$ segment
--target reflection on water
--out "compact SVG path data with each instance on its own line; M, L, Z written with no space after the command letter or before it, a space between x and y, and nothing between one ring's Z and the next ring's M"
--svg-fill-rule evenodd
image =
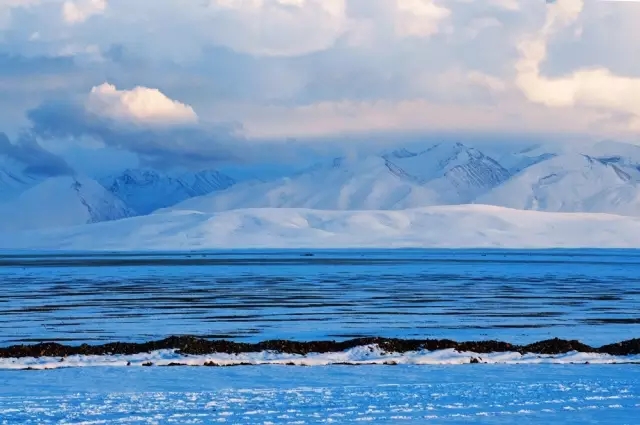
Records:
M0 254L0 345L47 340L82 342L111 341L140 341L181 334L249 341L269 339L341 339L360 336L474 339L501 339L523 344L548 337L579 339L592 344L602 344L640 336L640 252L623 250L529 251L432 250L366 251L339 251L275 251L145 254L75 254L71 255L25 254Z

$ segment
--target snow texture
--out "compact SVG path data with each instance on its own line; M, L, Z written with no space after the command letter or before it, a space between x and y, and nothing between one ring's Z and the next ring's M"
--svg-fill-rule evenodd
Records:
M634 424L640 402L639 382L635 377L637 365L592 365L587 366L539 365L516 366L484 365L463 366L317 367L305 368L303 374L298 367L277 366L226 368L86 368L36 372L0 371L0 417L7 424L168 424L209 424L213 423L264 424L370 423L381 424L470 424L580 424L589 423Z
M133 213L124 202L117 198L92 179L81 177L62 176L49 178L23 192L10 202L0 204L0 229L5 232L29 229L40 229L71 226L90 223L102 222L130 217Z
M146 215L158 209L176 204L192 197L205 195L218 190L223 190L234 184L234 180L227 176L214 170L205 170L194 173L185 173L175 176L153 170L127 169L121 174L101 179L101 183L112 193L121 199L139 215Z
M441 248L472 247L536 248L549 247L608 247L613 248L640 247L640 218L600 214L566 213L551 213L527 211L480 205L430 207L397 211L336 211L274 208L237 210L212 213L193 211L175 211L69 228L6 234L0 243L0 247L8 249L127 250L158 250L224 248L262 248L395 247L436 247Z
M394 210L437 205L469 203L479 195L509 179L509 172L493 159L473 148L469 148L461 144L448 145L437 145L416 154L407 150L398 150L386 155L353 159L341 157L306 170L293 176L266 182L248 182L237 185L226 191L188 200L171 208L211 212L243 208L302 208L336 210Z
M501 156L500 162L476 149L458 143L437 145L417 153L402 148L384 155L353 159L339 158L289 177L265 182L248 182L237 185L228 190L188 200L171 208L175 210L192 210L211 212L245 208L302 208L336 210L397 210L441 205L484 204L527 210L554 212L597 212L635 216L640 215L640 155L633 147L600 145L584 151L569 150L551 151L536 147Z

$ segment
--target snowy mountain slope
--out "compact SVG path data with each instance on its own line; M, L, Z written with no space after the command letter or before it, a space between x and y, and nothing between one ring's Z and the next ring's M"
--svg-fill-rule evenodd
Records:
M584 200L582 204L582 210L587 211L610 213L633 216L640 216L640 188L637 183L630 183L628 184L605 188L596 194Z
M250 182L239 184L226 191L188 200L170 209L188 209L209 212L246 208L274 207L279 208L312 208L332 210L371 209L401 209L415 204L426 205L435 205L443 202L437 193L406 178L400 178L388 168L384 159L379 157L372 157L362 160L352 161L340 158L289 178L284 178L268 182Z
M15 198L21 193L41 182L44 178L24 171L24 166L7 158L0 158L0 202L9 200Z
M247 209L208 214L190 211L175 211L69 228L35 232L21 232L8 234L0 240L0 247L15 249L111 250L172 250L228 248L267 248L412 247L494 247L517 248L570 247L640 247L640 218L601 214L551 213L517 210L481 205L431 207L398 211L338 211L295 209Z
M148 214L158 209L173 205L193 197L205 195L218 190L223 190L234 184L234 180L227 176L214 170L206 170L195 173L185 173L173 176L152 170L129 169L118 175L109 177L101 180L101 184L112 193L121 199L138 214L143 215Z
M459 144L449 145L438 145L416 154L406 150L397 151L381 156L371 156L355 159L337 158L327 163L319 164L290 177L267 182L249 182L236 185L228 190L189 200L174 206L172 210L184 209L211 212L243 208L305 208L335 210L392 210L435 205L466 203L509 178L508 171L491 158L472 148Z
M603 141L579 150L585 154L605 160L608 162L613 162L622 163L627 165L636 166L640 165L640 146L624 143L612 141Z
M169 174L151 170L127 170L100 183L88 178L65 177L47 178L26 174L19 164L0 164L0 229L40 229L111 220L154 212L173 221L169 212L192 211L207 214L251 208L297 208L344 211L391 211L447 205L482 204L526 210L553 212L588 212L640 216L640 148L618 143L602 143L591 146L572 145L554 149L542 145L505 151L497 160L474 148L458 144L440 144L421 150L395 149L384 154L332 159L283 178L236 183L227 175L214 171L185 174ZM358 230L344 227L345 235ZM346 226L353 221L341 221ZM249 221L244 228L253 226Z
M636 215L640 214L640 171L636 166L628 164L621 160L602 159L580 154L566 154L552 157L529 166L503 184L477 199L477 203L488 204L520 209L559 212L603 212Z
M124 203L106 190L96 181L88 178L80 177L63 176L49 178L19 194L16 198L0 203L0 230L4 232L26 229L40 229L69 226L113 220L129 217L134 213Z
M548 150L541 146L533 146L516 152L511 152L501 155L499 158L500 163L507 169L510 175L514 175L529 167L539 163L553 158L561 154L554 150Z
M426 185L446 197L447 203L467 203L471 201L477 196L507 180L510 176L510 172L492 158L473 148L468 147L460 143L452 144L439 144L419 153L413 154L406 150L398 151L386 156L387 161L407 175L412 176L422 185Z

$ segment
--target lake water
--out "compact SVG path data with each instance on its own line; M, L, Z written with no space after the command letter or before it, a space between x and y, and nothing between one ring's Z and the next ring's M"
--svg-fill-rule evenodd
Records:
M460 340L499 339L515 343L528 343L552 337L578 339L595 346L640 336L640 250L542 250L538 251L464 250L339 250L335 251L248 251L195 253L65 254L4 253L0 258L0 345L46 341L73 342L143 341L185 334L250 342L268 339L344 339L362 336L449 338Z

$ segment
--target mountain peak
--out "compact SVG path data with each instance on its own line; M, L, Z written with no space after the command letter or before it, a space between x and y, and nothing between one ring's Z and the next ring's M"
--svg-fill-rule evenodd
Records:
M78 176L60 176L48 178L28 189L23 192L10 202L0 203L0 225L7 225L10 231L22 229L28 229L69 226L120 219L132 216L133 212L120 200L94 180L86 177Z
M0 200L4 201L15 198L16 196L41 182L45 177L32 174L25 171L25 166L17 162L4 157L0 161Z
M529 210L575 212L602 212L640 216L640 149L624 145L600 146L595 150L576 145L568 152L539 145L527 150L503 150L498 160L477 148L460 143L444 142L418 151L402 148L369 155L348 155L326 159L315 166L286 177L277 176L267 180L238 183L225 174L213 169L168 173L152 169L132 168L98 182L84 176L44 177L28 175L18 164L0 164L0 202L0 223L4 217L5 225L42 227L111 220L132 215L145 215L164 208L209 212L249 208L278 207L329 210L393 210L440 205L479 203Z
M120 174L103 179L101 183L113 194L121 199L138 214L143 215L148 214L158 209L173 205L195 196L201 196L219 190L225 190L236 182L228 176L215 170L203 170L196 172L187 172L176 175L171 175L154 170L142 169L127 169Z
M399 149L393 150L392 152L383 155L383 158L388 159L394 158L398 159L414 157L418 154L409 150L405 148L401 148Z

